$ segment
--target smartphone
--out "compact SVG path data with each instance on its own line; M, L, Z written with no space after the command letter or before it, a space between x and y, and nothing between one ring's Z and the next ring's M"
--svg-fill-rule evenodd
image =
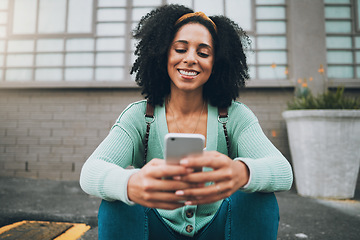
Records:
M176 133L169 133L165 135L165 159L167 164L179 164L180 160L185 157L189 155L202 154L205 144L205 138L203 135L199 134Z

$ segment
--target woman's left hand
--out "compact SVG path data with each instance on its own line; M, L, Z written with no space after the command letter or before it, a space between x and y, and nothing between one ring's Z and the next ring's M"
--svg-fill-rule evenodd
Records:
M213 169L213 171L201 172L192 173L181 177L181 181L192 183L196 183L203 187L180 190L176 191L176 194L183 196L189 199L185 204L188 205L195 205L212 203L230 196L236 191L247 183L249 179L249 170L245 163L241 161L234 161L227 156L216 151L206 152L206 151L201 155L188 157L181 160L181 165L187 168L195 168L208 167ZM214 184L205 187L205 182L214 182Z

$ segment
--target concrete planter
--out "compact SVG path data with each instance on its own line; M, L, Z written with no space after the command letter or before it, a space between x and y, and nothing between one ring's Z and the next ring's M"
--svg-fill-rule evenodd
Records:
M290 148L291 153L297 191L299 195L311 197L342 199L352 198L354 195L359 169L360 159L360 110L293 110L283 112L283 116L286 121Z

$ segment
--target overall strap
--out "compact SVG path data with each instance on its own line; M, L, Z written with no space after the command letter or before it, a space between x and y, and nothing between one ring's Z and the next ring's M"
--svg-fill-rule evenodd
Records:
M145 116L145 121L147 125L146 130L145 140L144 145L144 155L143 166L146 164L148 148L148 142L150 131L150 125L155 121L154 110L154 106L149 103L149 101L147 101L146 111ZM149 122L147 118L151 118L151 120Z
M228 154L229 156L230 152L230 143L228 133L226 126L226 124L228 121L228 109L226 108L220 108L219 106L218 111L219 115L218 116L218 120L223 126L224 133L227 146ZM227 119L223 121L220 119L225 118Z

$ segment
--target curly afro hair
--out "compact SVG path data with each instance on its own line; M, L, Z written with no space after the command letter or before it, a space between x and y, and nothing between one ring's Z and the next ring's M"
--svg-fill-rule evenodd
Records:
M168 50L177 31L184 25L191 22L199 23L203 25L208 29L212 36L215 50L215 59L213 68L213 72L203 88L203 97L210 102L211 105L218 107L227 107L231 105L231 101L236 99L239 95L239 90L245 86L245 82L249 79L248 68L244 49L250 43L249 38L243 30L235 23L226 17L222 16L214 16L210 17L217 27L217 32L211 23L199 16L189 17L175 25L176 21L185 14L194 12L192 10L182 5L164 5L150 12L142 18L134 31L133 37L139 41L136 47L135 54L137 57L131 69L131 74L136 73L135 81L142 89L142 93L149 102L153 105L162 105L166 96L170 93L170 84L171 80L168 74L167 69Z

